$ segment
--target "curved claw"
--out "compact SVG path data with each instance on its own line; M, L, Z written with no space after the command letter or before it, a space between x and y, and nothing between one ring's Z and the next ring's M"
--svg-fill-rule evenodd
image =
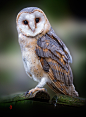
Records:
M26 96L29 92L28 90L25 94L25 98Z
M29 94L32 95L32 92Z
M46 92L48 91L46 90L48 89L44 88Z

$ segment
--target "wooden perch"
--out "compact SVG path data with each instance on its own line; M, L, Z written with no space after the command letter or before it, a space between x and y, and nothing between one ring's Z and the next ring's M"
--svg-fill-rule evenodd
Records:
M49 94L45 91L36 91L34 94L30 95L28 94L25 98L25 92L19 93L14 94L0 98L0 116L2 111L3 116L7 116L7 114L12 117L12 115L16 113L20 115L18 116L23 116L23 117L28 115L29 116L33 116L37 117L43 114L44 115L45 113L45 117L50 115L51 116L55 115L64 116L70 115L71 117L78 116L82 113L84 114L85 110L86 99L85 99L78 97L73 97L65 95L62 95L54 96L51 101L50 98Z
M26 100L34 100L46 102L49 102L50 98L49 94L45 91L36 91L35 93L30 95L28 93L26 97L25 96L25 92L22 93L18 93L7 96L0 98L0 103L4 103L9 102L7 103L12 102ZM54 103L62 105L77 106L82 106L86 104L86 99L78 97L74 97L66 95L59 94L58 96L54 96L50 102L50 103Z
M23 116L24 117L28 115L29 116L34 117L32 116L39 117L43 114L43 117L45 114L45 117L48 116L54 116L52 115L59 116L69 116L73 117L78 116L81 114L85 114L86 99L85 99L78 97L73 97L65 95L62 95L54 96L51 101L50 98L49 94L45 91L36 91L34 94L30 95L28 94L25 98L25 92L19 93L14 94L0 98L0 117L1 117L1 113L3 116L7 116L7 115L12 117L16 112L17 116L19 113L19 116Z
M43 91L36 91L35 93L30 95L28 93L25 98L25 93L27 92L13 94L8 96L5 96L0 99L0 103L4 103L8 102L6 103L12 102L26 100L36 100L40 101L49 102L50 98L49 94L47 92Z
M66 105L70 106L81 107L79 106L84 106L86 103L86 99L78 97L74 97L66 95L57 95L59 96L54 96L52 99L52 103L56 102L54 103L57 104L58 104L66 106Z

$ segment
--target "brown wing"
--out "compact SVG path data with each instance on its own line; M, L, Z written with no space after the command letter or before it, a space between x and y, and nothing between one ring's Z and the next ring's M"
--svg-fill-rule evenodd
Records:
M62 93L67 94L68 94L67 89L68 87L66 86L71 86L73 83L73 78L71 69L69 65L69 62L71 62L71 57L69 52L68 49L65 48L67 48L63 42L61 41L62 40L56 37L58 36L54 35L54 31L52 34L52 28L47 34L40 38L39 38L37 42L36 53L40 59L42 65L45 72L48 72L49 75L51 80L52 80L52 82L58 90L59 89ZM49 83L48 84L49 86Z

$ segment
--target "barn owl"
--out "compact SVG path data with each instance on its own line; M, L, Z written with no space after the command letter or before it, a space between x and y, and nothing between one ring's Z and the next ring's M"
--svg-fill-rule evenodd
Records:
M58 94L58 92L66 95L77 96L78 96L78 92L75 90L75 86L73 84L73 77L71 68L69 64L70 63L72 63L72 58L68 49L64 43L62 41L55 33L48 20L45 14L40 8L34 7L29 7L22 9L18 14L16 20L18 35L18 39L20 46L22 54L22 58L24 66L26 73L29 77L30 78L38 82L38 85L34 88L28 91L26 94L30 94L35 92L36 91L42 90L45 91L45 88L42 87L46 84L57 94Z

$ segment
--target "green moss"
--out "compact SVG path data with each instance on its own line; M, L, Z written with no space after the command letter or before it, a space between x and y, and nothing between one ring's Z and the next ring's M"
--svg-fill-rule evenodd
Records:
M77 106L84 105L85 100L82 100L82 98L73 97L69 96L64 96L66 95L63 96L59 96L58 99L57 103L62 103L62 104L75 106L76 105Z

